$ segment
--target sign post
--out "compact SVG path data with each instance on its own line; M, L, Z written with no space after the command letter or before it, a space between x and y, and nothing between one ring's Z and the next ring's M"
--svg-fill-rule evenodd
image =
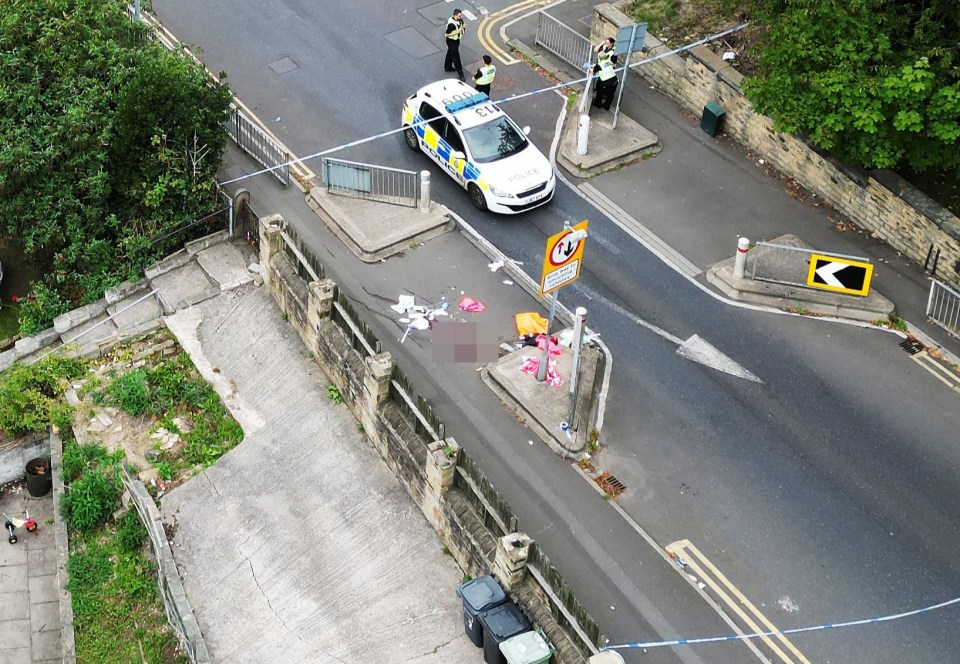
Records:
M547 240L541 280L540 295L552 294L544 352L538 367L537 380L542 382L546 379L550 342L550 331L555 315L558 296L555 291L579 278L585 239L587 235L588 220L584 220L572 228L566 221L563 231L552 236Z
M619 56L625 55L625 64L621 83L619 87L617 101L615 107L612 128L616 129L620 106L630 69L630 59L639 40L641 50L644 43L647 27L647 23L635 23L630 26L621 26L616 37L614 53Z

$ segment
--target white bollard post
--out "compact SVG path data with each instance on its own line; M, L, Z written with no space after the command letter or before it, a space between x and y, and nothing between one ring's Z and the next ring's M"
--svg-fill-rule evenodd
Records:
M747 253L750 243L749 239L745 237L741 237L738 241L737 251L735 259L734 272L734 278L743 280L745 272Z
M586 114L582 114L579 119L578 123L577 138L577 154L582 155L586 155L588 152L588 138L590 121L590 117Z
M426 170L422 170L420 174L420 212L429 212L431 203L431 186L430 182L431 176L430 171Z

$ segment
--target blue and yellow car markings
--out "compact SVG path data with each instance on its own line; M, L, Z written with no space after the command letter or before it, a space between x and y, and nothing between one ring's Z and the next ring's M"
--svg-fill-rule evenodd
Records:
M427 147L435 153L441 161L446 163L467 182L474 182L484 190L488 189L488 185L482 180L480 172L476 165L465 159L456 160L453 156L453 151L448 143L440 138L439 134L418 114L414 114L409 108L405 107L403 113L404 122L410 123L419 137L423 140Z

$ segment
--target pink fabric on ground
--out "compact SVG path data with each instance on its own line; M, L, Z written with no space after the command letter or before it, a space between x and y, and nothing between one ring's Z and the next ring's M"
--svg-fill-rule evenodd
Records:
M465 297L460 300L458 307L462 310L474 313L479 313L485 311L485 305L469 297Z
M562 381L556 369L556 362L552 360L547 363L548 365L545 382L552 387L561 387ZM521 364L520 369L523 372L536 377L538 373L540 359L534 357L526 356Z

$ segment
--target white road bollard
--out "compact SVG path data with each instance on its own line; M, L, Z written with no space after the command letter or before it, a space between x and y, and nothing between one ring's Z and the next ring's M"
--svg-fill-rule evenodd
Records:
M735 259L734 272L734 278L739 279L744 279L747 254L750 244L749 238L741 237L738 241L737 251Z
M588 152L588 141L590 118L588 114L582 114L579 119L577 134L577 154L582 155L586 155Z
M429 212L431 203L431 183L430 185L431 175L429 170L422 170L420 174L420 212Z

